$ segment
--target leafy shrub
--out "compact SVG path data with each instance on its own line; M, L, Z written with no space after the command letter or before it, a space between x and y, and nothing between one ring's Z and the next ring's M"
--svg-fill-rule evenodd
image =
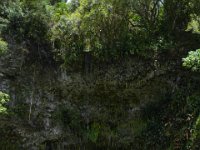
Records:
M0 115L2 113L6 113L7 112L7 108L4 106L9 100L9 95L6 94L0 91Z
M8 49L8 44L4 41L0 39L0 55L4 54Z
M200 49L195 50L197 51L190 51L188 56L185 58L183 58L183 65L184 67L192 69L192 71L199 71L200 67Z

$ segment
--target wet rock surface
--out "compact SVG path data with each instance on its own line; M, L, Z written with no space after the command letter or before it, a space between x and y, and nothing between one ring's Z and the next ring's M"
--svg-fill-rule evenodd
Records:
M6 75L1 73L0 78L0 90L9 93L11 98L10 104L10 108L15 114L10 116L9 122L15 120L15 125L11 125L16 134L19 136L20 148L32 150L43 149L54 149L62 150L75 147L74 149L80 147L88 149L93 149L94 143L98 143L103 147L119 147L128 142L132 143L134 138L142 129L137 128L145 128L145 123L140 118L142 110L149 102L153 102L164 96L178 86L180 79L178 71L173 72L173 64L166 67L162 65L155 70L151 61L147 62L143 61L124 61L122 65L111 65L102 69L97 69L86 75L81 74L83 73L68 72L65 70L57 70L53 68L43 68L35 66L27 67L22 67L15 79L11 80ZM15 74L16 68L13 74Z

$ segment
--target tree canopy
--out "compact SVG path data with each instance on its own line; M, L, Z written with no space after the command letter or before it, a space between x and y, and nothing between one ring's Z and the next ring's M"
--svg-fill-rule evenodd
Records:
M53 0L15 0L13 1L1 1L0 8L1 11L0 24L1 37L5 40L12 38L19 45L23 45L24 49L28 49L28 51L23 51L28 58L27 60L52 61L58 62L66 66L82 60L82 56L85 51L89 50L95 60L106 61L112 61L118 58L135 54L151 57L157 49L165 49L176 34L187 30L198 30L194 25L199 19L199 11L198 2L195 0L185 0L181 1L175 0L127 0L123 1L117 0L72 0L67 3L65 1Z

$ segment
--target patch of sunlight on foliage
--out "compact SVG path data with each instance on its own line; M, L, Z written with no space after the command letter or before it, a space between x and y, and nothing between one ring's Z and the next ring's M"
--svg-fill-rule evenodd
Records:
M9 101L9 95L0 91L0 114L4 114L7 113L7 109L4 105Z
M52 16L51 16L53 20L58 21L59 21L59 20L62 16L69 17L69 7L66 3L62 2L59 3L57 3L53 8L52 6L50 11L52 12Z
M192 70L193 71L199 71L200 69L200 49L195 50L197 51L190 51L187 57L185 58L183 58L183 66Z
M8 44L4 41L1 39L0 40L0 55L4 54L8 49Z
M188 24L188 26L186 31L193 31L191 32L196 33L200 34L200 18L195 16L191 16L191 20Z

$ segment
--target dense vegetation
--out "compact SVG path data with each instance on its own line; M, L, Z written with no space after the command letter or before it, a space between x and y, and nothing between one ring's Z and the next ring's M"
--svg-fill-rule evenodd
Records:
M200 49L200 4L198 0L72 0L68 2L61 0L0 0L0 85L0 119L4 121L0 127L0 147L12 150L15 145L24 141L16 138L20 135L15 131L17 118L25 126L37 127L41 130L42 114L38 114L34 121L32 113L38 111L31 100L36 99L50 99L47 93L52 92L59 102L70 97L72 99L66 101L53 112L54 119L62 124L66 133L70 130L78 139L73 144L79 146L86 143L90 149L120 148L129 149L154 149L159 150L168 149L195 150L200 148L200 95L199 91ZM105 112L101 111L87 120L81 116L82 110L77 110L88 103L92 112L93 106L103 105ZM85 82L80 82L75 78L73 83L62 85L57 75L64 72L80 74ZM141 104L141 113L134 119L125 120L128 115L127 111L130 107ZM128 71L123 71L123 66L128 61L137 63L134 69L137 73L126 80L124 76L128 76ZM110 80L101 79L101 75L107 68L113 76L113 80L117 80L115 86ZM118 75L123 74L122 81L115 79L115 72L110 68L114 66L121 69ZM149 102L137 100L144 98L142 94L152 96L154 101ZM47 149L56 149L54 144L44 140ZM10 142L9 136L11 132L17 143ZM30 105L26 103L25 94L29 95ZM64 140L66 136L58 139L50 138L53 143L60 139ZM93 78L98 73L99 79ZM44 105L44 101L37 105ZM68 102L72 103L68 109ZM120 129L129 129L126 132ZM160 70L164 71L168 73L162 73ZM18 87L15 91L13 87ZM96 68L100 69L99 73Z
M14 1L1 1L1 15L0 22L1 36L5 41L14 43L23 48L20 55L25 55L25 60L42 62L54 63L68 67L82 62L84 52L90 52L95 62L102 61L112 61L132 55L140 55L148 57L152 57L157 52L175 45L177 41L174 38L180 33L184 32L188 29L192 32L198 32L199 24L199 12L198 1L193 0L189 1L185 1L140 0L137 1L129 0L124 1L114 0L105 1L107 0L96 1L90 0L73 0L69 3L46 0L40 1L34 0L25 1L16 0ZM1 41L1 51L5 49L6 45Z

